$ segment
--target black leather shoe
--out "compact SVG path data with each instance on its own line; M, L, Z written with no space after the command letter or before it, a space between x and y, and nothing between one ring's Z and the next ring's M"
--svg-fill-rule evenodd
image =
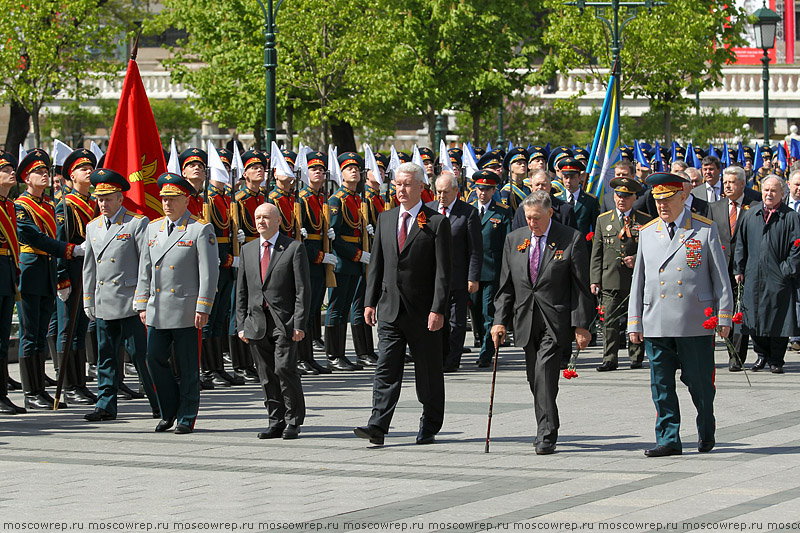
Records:
M221 377L227 381L233 386L241 386L245 384L245 380L242 377L238 376L234 373L229 373L223 370L218 371L218 373Z
M285 428L282 426L274 426L269 428L264 432L258 433L257 437L260 439L270 439L281 438L283 434Z
M618 368L618 364L617 363L613 363L609 361L605 361L595 369L599 372L613 371L617 369Z
M57 385L57 381L55 379L51 378L46 374L44 374L44 383L46 387L54 387Z
M770 372L776 374L783 374L784 372L783 368L782 366L770 364Z
M318 364L313 358L306 363L319 374L332 374L331 370Z
M466 346L465 346L463 347L462 348L462 353L471 353L472 349Z
M132 363L125 363L124 367L125 375L130 376L138 376L138 372L134 364Z
M118 396L124 399L128 400L139 399L143 399L145 396L137 391L134 391L127 386L124 382L120 382L118 391Z
M728 368L730 372L737 372L742 371L742 367L737 360L732 358L733 359L729 359L729 364Z
M22 387L21 383L8 376L7 381L8 379L8 390L11 391L22 390Z
M51 396L44 390L38 394L38 398L50 405L49 409L52 409L55 403L55 399ZM69 407L64 401L59 401L58 408L60 409Z
M316 339L312 340L312 347L314 352L325 352L326 349L324 343L322 339Z
M756 361L751 368L751 371L755 372L758 371L762 370L765 366L766 364L766 360L762 357L759 356Z
M419 445L431 444L435 443L435 434L431 433L424 432L421 428L418 433L416 438L415 443Z
M630 365L630 369L639 369L643 368L643 363L641 362L631 362Z
M379 446L384 446L384 434L382 430L374 426L367 426L365 427L360 427L354 428L354 434L360 438L364 439L368 439L371 444Z
M329 369L334 370L349 371L353 371L357 370L357 366L353 364L344 356L340 356L342 357L330 358L329 357L327 365Z
M155 419L159 419L161 418L161 414L159 410L153 410L152 413L152 418Z
M77 389L64 391L64 399L70 404L92 405L96 403L96 398L97 397L93 398L85 394L83 390Z
M544 443L538 442L535 447L535 453L538 455L547 455L555 453L556 445L554 444L549 445Z
M658 446L651 449L645 450L644 455L648 457L661 457L675 455L682 455L682 450L666 446Z
M97 377L97 365L95 364L90 364L88 365L87 374L87 380L90 381L95 381Z
M0 396L0 413L7 414L24 414L28 412L25 408L17 406L6 396Z
M311 365L304 361L297 362L297 370L298 374L303 375L317 375L320 373L315 369Z
M711 451L714 448L715 444L715 440L707 441L700 440L698 443L698 452L702 453L706 453Z
M491 361L489 360L478 359L476 363L479 368L487 368L491 366Z
M213 380L209 379L203 379L203 378L202 374L199 381L199 387L201 391L204 390L214 390L215 387L213 383Z
M39 395L33 394L25 394L24 399L24 404L27 409L52 410L54 403L53 401L48 401L44 398Z
M283 440L289 440L298 439L300 431L300 427L295 425L287 425L287 427L283 430L282 435Z
M372 367L377 366L378 357L374 354L365 354L357 356L358 362L365 367Z
M246 383L260 383L260 379L257 372L255 368L244 368L242 377Z
M169 419L162 419L157 425L154 431L157 432L164 432L170 429L174 425L176 418L171 416Z
M96 408L94 412L84 415L84 420L91 422L97 422L102 421L115 420L116 416L108 412L101 408Z
M187 434L192 433L193 429L189 426L184 424L178 424L174 432L176 434Z
M231 383L223 377L220 373L216 372L211 372L211 376L214 387L230 387Z

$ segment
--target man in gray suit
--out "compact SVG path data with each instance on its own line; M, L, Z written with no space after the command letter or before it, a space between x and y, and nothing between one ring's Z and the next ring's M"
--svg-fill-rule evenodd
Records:
M644 451L647 457L658 457L681 454L680 414L675 386L675 372L681 368L681 381L686 383L698 412L699 452L709 452L715 445L715 420L713 411L714 389L714 330L704 328L707 307L716 312L721 336L729 335L732 316L733 300L727 265L716 226L711 220L691 212L685 206L684 178L675 174L655 173L646 178L656 202L659 216L641 228L639 245L631 286L628 315L628 328L630 341L637 344L643 342L651 367L651 392L657 412L656 427L657 447Z
M123 191L131 189L128 181L121 175L111 170L100 168L91 173L90 179L101 215L86 225L86 252L83 264L83 306L86 316L91 320L96 320L98 344L98 399L94 411L84 416L87 421L96 422L115 419L117 415L117 399L118 387L123 377L119 355L121 342L125 342L152 409L154 418L160 418L160 412L150 376L145 365L146 345L146 330L133 307L140 254L147 246L147 227L150 220L123 208Z
M148 328L148 344L146 360L154 385L162 418L154 431L163 432L171 428L177 420L176 434L192 433L199 406L199 352L202 327L206 324L214 301L219 273L217 244L212 225L203 222L188 211L189 200L195 191L183 177L170 173L163 173L158 180L163 209L166 216L152 221L147 228L147 246L142 250L139 266L139 277L134 304L141 320ZM169 360L172 350L180 375L180 383L175 379Z
M499 287L495 300L494 325L491 332L495 346L501 346L513 319L515 345L525 348L527 378L533 395L537 424L536 453L541 455L554 453L558 436L559 420L556 402L561 352L570 348L573 338L581 350L587 347L591 335L587 329L594 314L594 300L589 290L589 258L585 241L580 232L552 220L551 198L547 191L539 190L533 192L521 203L528 226L511 232L505 241Z
M311 304L309 264L304 244L279 232L281 216L276 206L266 202L255 209L255 225L260 237L242 247L237 284L236 312L239 338L250 347L264 393L269 419L269 429L258 434L258 439L297 439L305 415L305 405L300 377L297 371L298 344L305 336L308 323L307 311Z

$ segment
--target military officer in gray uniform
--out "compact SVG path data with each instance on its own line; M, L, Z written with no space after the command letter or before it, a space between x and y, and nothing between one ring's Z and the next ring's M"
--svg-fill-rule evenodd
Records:
M194 191L190 184L181 176L165 172L158 179L163 210L166 216L152 221L147 228L147 245L142 252L139 264L139 277L134 304L142 322L147 326L148 342L146 361L154 384L162 419L155 428L156 432L168 431L177 421L176 434L192 433L199 406L199 350L201 330L206 323L213 305L219 273L217 244L212 225L203 222L188 211L189 200ZM172 348L180 376L180 383L175 379L169 361Z
M612 371L618 369L618 351L624 342L625 326L627 322L627 298L630 292L630 286L639 240L639 230L653 218L649 214L632 209L637 193L642 190L642 185L633 178L624 177L611 180L610 185L614 190L614 208L597 216L592 244L590 263L590 280L592 293L599 297L604 318L602 325L604 350L602 363L596 370L601 371ZM631 369L641 368L644 354L644 350L641 344L627 343Z
M659 216L641 229L639 246L634 268L628 312L628 330L631 343L643 343L651 366L651 392L657 412L656 427L657 447L644 451L647 457L659 457L681 454L680 414L675 386L675 372L681 368L681 381L686 384L698 413L696 420L699 435L698 452L709 452L715 446L714 387L714 327L718 322L720 336L729 335L732 320L733 298L726 262L716 225L711 220L691 212L685 206L684 178L667 172L648 175L647 184L651 186ZM709 307L710 324L705 324Z
M111 170L101 168L92 172L90 179L101 215L86 224L86 252L83 263L83 309L89 320L96 320L98 344L98 399L94 411L84 416L87 421L96 422L116 419L117 413L117 396L119 384L123 377L119 355L121 342L125 343L151 406L154 418L160 418L160 412L150 376L145 365L146 345L146 330L133 307L140 254L147 246L147 228L149 220L142 215L131 212L122 206L123 192L131 189L128 181L121 175Z

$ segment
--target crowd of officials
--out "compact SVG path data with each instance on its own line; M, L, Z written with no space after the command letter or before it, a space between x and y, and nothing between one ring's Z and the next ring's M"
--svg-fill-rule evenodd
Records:
M657 408L656 445L647 456L681 454L675 376L679 369L698 410L699 451L714 448L713 351L715 333L727 340L730 372L743 371L751 341L756 357L749 369L782 374L787 348L800 349L796 287L800 258L800 167L777 168L770 147L762 148L760 169L753 171L754 150L744 147L727 159L742 161L723 168L720 158L697 149L689 159L683 150L651 151L635 162L633 150L624 147L601 201L586 190L588 152L582 149L530 147L476 152L478 171L464 172L461 149L449 149L445 166L430 149L420 148L421 166L399 151L400 164L390 169L389 157L375 153L378 171L366 171L362 156L348 151L333 161L320 151L303 153L301 182L297 154L283 149L284 164L270 164L269 155L253 148L242 153L243 174L221 182L208 169L208 153L195 147L179 155L180 173L165 173L157 179L164 216L152 221L122 205L129 180L102 165L90 150L77 149L55 168L46 152L35 148L21 159L0 151L0 413L55 408L44 361L51 355L66 402L96 406L85 418L92 423L116 419L118 397L147 397L159 431L193 432L202 389L258 383L263 389L270 424L258 438L297 439L306 413L300 376L374 369L373 411L367 426L355 428L356 435L381 446L399 397L404 364L414 363L418 399L424 407L416 443L433 443L445 416L444 374L460 370L464 352L477 351L473 364L486 369L509 333L524 352L537 420L536 453L554 452L559 424L556 403L559 373L574 366L573 354L591 344L602 331L603 359L596 371L617 371L620 350L627 350L631 369L641 369L646 355L650 362L653 399ZM15 307L20 320L20 384L8 375L9 335ZM217 154L230 173L233 153L222 148ZM22 389L24 408L12 403L8 391ZM328 174L337 165L342 183L334 190ZM124 385L125 373L139 377L138 391ZM469 316L476 345L464 347ZM345 354L348 324L356 358ZM97 395L86 385L96 378Z

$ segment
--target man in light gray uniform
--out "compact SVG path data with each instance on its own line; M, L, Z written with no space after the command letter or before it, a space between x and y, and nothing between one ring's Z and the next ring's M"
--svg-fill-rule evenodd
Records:
M188 211L189 198L194 192L191 186L183 177L165 172L158 179L165 217L152 221L147 228L147 245L140 256L139 277L134 305L147 329L148 336L147 365L154 384L162 418L154 431L159 432L168 431L177 421L176 434L192 433L199 406L199 350L201 330L207 321L214 301L219 271L217 244L212 225L203 222ZM169 360L173 350L180 376L180 384L174 377Z
M98 343L98 400L94 411L84 416L87 421L96 422L115 419L117 415L117 396L119 384L122 378L119 355L120 345L124 341L129 350L155 417L160 418L158 405L150 377L145 365L146 345L146 331L133 307L140 253L147 245L146 231L149 220L145 217L127 210L122 205L124 191L129 190L130 185L123 176L111 170L101 168L94 171L90 177L101 215L86 225L86 253L83 264L83 307L87 318L96 320Z

